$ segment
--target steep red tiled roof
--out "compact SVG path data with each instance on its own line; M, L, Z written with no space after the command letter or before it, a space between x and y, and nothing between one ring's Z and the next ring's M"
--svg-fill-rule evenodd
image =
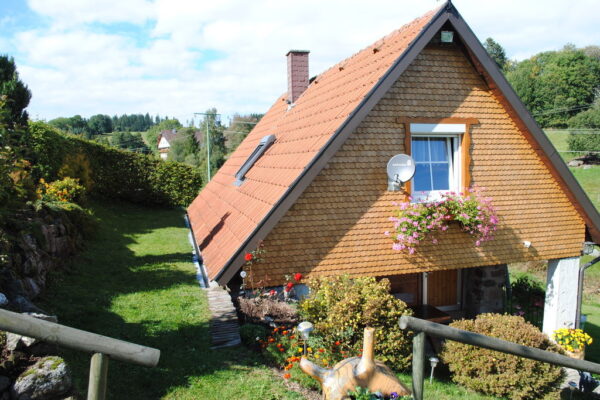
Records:
M261 222L345 122L374 87L436 15L436 11L431 11L347 59L337 64L317 77L300 97L292 108L288 109L285 96L280 97L189 207L188 211L194 234L210 279L214 279L236 253ZM276 135L276 141L247 173L245 181L240 187L233 185L236 172L256 147L262 137L271 134Z

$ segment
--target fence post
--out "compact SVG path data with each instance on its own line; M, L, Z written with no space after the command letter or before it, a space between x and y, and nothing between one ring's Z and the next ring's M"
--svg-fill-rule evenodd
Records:
M107 374L109 357L107 355L100 353L93 354L91 359L90 368L87 400L105 400L106 396L107 378Z
M419 332L415 334L413 341L412 370L412 382L413 400L423 400L424 377L425 361L425 340L426 336L424 332Z

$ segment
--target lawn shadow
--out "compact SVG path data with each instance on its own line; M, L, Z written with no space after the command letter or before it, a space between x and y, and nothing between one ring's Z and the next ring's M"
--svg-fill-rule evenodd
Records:
M157 368L147 368L115 361L110 362L108 385L108 399L149 399L160 398L177 388L188 386L193 378L212 374L229 368L234 364L241 367L260 365L259 356L243 348L210 351L209 326L205 297L196 281L196 272L192 263L191 246L187 242L187 232L181 233L184 226L183 211L146 208L125 203L94 204L93 208L100 223L97 233L87 244L85 249L59 272L52 275L46 291L38 300L39 305L50 313L57 315L61 324L162 350ZM90 355L80 352L64 350L64 355L73 370L78 390L84 394L87 387ZM155 235L164 228L166 235L154 237L148 247L146 235ZM171 240L175 241L172 246L164 245ZM141 252L137 246L147 246Z

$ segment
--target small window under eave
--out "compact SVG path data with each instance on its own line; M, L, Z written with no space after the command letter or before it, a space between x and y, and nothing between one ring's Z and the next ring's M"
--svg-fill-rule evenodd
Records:
M235 186L240 186L244 182L246 173L250 170L255 163L269 147L275 140L275 135L267 135L262 138L257 146L251 154L237 172L236 171L235 177L236 179L234 183Z

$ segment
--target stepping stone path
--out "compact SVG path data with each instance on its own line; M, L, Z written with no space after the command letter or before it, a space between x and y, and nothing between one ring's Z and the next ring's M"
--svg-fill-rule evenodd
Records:
M206 289L209 305L209 309L211 313L210 327L211 343L211 349L234 346L241 344L237 314L230 295L226 290L212 281L210 287Z

